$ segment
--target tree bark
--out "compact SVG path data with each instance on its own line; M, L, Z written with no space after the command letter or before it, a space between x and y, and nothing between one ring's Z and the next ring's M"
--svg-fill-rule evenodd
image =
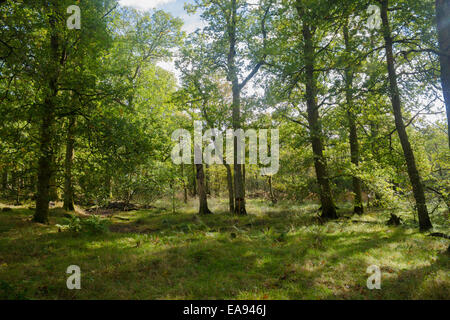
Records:
M230 25L228 29L229 43L229 50L227 62L229 71L228 74L228 79L231 83L232 89L232 115L233 129L236 130L241 129L240 100L241 87L239 83L238 74L235 58L236 56L236 39L237 17L237 5L236 0L231 0L231 18ZM234 139L234 182L235 202L234 209L236 214L241 215L246 215L245 200L242 171L242 166L238 162L237 156L238 154L238 140L236 136Z
M236 136L234 139L234 182L235 200L235 204L234 209L236 214L241 215L247 215L245 204L245 200L242 169L242 165L238 163L238 139ZM235 88L235 85L233 85L233 129L237 130L241 128L240 123L240 96L239 89Z
M402 115L400 94L397 82L397 76L395 68L395 62L393 52L393 43L388 16L388 0L381 0L382 7L381 10L381 15L383 26L383 32L385 43L386 56L390 87L390 93L395 120L396 127L402 147L404 155L407 165L408 173L412 187L418 213L420 230L424 231L432 228L432 226L428 213L424 191L420 176L416 164L415 157L408 138Z
M40 156L38 166L38 180L37 185L36 208L33 221L41 223L48 223L49 207L49 194L51 173L51 164L53 160L53 151L51 145L51 141L53 121L53 113L54 107L48 98L43 109L47 112L43 114L43 117L40 132Z
M181 176L183 183L184 198L182 199L184 199L184 203L186 204L188 199L187 193L187 189L184 173L184 165L182 162L181 167Z
M56 19L53 13L49 16L50 30L50 45L51 63L47 66L49 72L48 89L49 91L45 100L40 109L41 121L39 143L40 141L40 154L38 164L38 177L36 201L36 208L33 221L41 223L48 223L49 211L49 198L50 180L52 175L53 151L52 145L53 131L53 127L55 119L55 101L58 91L58 85L57 83L59 70L58 65L59 60L58 53L60 40L56 29Z
M346 94L347 114L349 129L349 140L351 152L351 163L357 167L359 166L359 147L356 123L356 117L353 102L353 82L354 74L349 65L345 72ZM359 214L363 214L364 210L362 201L361 188L361 180L356 176L352 176L354 199L354 213ZM347 54L351 56L352 50L348 27L348 23L346 23L343 28L345 45Z
M211 194L210 176L210 169L208 164L207 163L204 170L205 172L206 190L206 194L210 196Z
M440 52L444 54L440 54L441 75L441 79L444 98L446 108L448 128L448 133L449 147L450 149L450 19L450 0L436 0L436 5L437 27Z
M8 184L7 186L8 182L8 171L5 167L2 171L2 188L3 192L6 192L7 190Z
M68 121L67 136L66 146L65 163L65 168L64 199L64 204L63 206L65 210L70 211L74 211L74 194L72 176L72 171L74 151L74 145L75 141L74 136L74 131L76 123L76 120L74 116L70 116Z
M20 172L18 171L13 171L12 176L12 189L14 193L15 203L13 203L17 206L20 205L20 197L21 185Z
M227 174L227 181L229 200L229 209L230 213L234 213L234 201L233 184L233 180L231 168L230 164L224 163L225 168L226 166Z
M314 157L314 162L317 179L319 186L319 194L322 206L322 218L327 219L337 219L337 214L332 196L331 189L327 172L327 163L323 154L322 131L316 97L317 93L317 80L314 73L315 57L315 52L313 40L313 31L306 21L304 22L302 31L305 43L304 51L306 75L306 96L308 120L310 132L310 136ZM301 17L301 10L299 10L299 14Z
M197 185L196 172L195 172L196 170L195 165L192 165L192 180L193 184L192 182L193 188L193 195L194 197L197 196Z
M269 193L271 200L272 203L275 204L277 203L277 199L275 197L273 190L273 177L271 174L269 177L268 175L269 189Z
M206 189L205 184L205 180L204 169L203 164L196 164L197 176L197 187L199 198L199 215L205 215L213 213L208 208Z
M53 157L53 162L51 168L51 172L49 192L49 201L58 201L59 199L56 173L57 171L57 165L55 161L55 157ZM57 153L57 151L54 151L54 153Z

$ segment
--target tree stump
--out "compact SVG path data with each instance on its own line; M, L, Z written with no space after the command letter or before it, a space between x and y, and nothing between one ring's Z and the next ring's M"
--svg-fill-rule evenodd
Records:
M401 218L400 218L394 214L391 213L391 218L387 221L387 225L399 226L401 223Z

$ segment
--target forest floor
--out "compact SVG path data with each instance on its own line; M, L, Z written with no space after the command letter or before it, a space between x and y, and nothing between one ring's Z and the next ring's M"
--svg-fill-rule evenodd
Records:
M268 201L248 200L249 216L241 217L225 214L226 200L211 199L210 206L215 215L197 217L194 200L178 208L176 213L159 209L119 212L108 218L111 231L103 234L73 233L55 225L68 223L67 213L60 209L51 210L50 226L30 222L33 212L25 208L15 208L11 211L0 211L0 299L450 299L450 256L446 253L450 240L420 233L410 213L397 211L405 223L398 227L386 226L390 210L373 210L361 216L351 216L349 206L343 205L340 214L348 217L320 225L317 220L318 206L313 204L298 205L282 202L276 205L268 205ZM71 264L81 267L81 290L70 290L66 288L67 269ZM371 264L381 268L381 289L368 290L366 283L369 275L366 271ZM448 213L436 211L432 217L436 231L446 233L450 230Z

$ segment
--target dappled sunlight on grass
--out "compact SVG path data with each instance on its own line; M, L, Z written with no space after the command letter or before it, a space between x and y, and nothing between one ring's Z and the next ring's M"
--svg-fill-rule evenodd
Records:
M22 209L0 213L0 297L5 298L34 299L325 299L449 298L449 256L442 254L448 245L448 240L427 236L408 226L390 227L385 225L389 212L379 211L317 225L317 204L288 206L285 202L271 207L259 200L248 200L249 216L241 217L215 211L215 215L198 217L190 205L179 208L175 211L155 209L116 213L109 218L111 232L97 235L59 231L55 224L65 224L68 220L66 213L57 210L52 213L50 226L30 223L31 210ZM74 264L80 266L82 271L82 290L72 291L66 289L66 267ZM378 265L382 272L382 290L369 291L366 286L368 265ZM226 201L216 200L210 201L216 209L222 206L226 211Z

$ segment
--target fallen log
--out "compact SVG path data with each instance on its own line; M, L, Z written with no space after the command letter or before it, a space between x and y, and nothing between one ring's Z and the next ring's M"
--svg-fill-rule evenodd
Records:
M446 239L450 239L450 236L442 233L432 233L428 235L430 236L437 237L441 237Z

